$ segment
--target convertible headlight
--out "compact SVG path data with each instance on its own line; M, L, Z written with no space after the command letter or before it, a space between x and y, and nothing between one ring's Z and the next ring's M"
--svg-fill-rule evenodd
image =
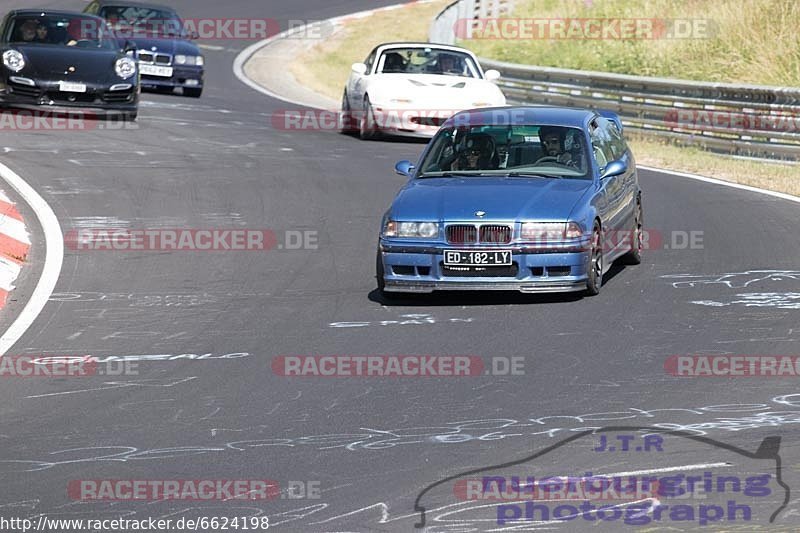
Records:
M131 58L126 56L121 58L117 60L115 66L115 70L118 76L123 79L128 79L136 73L136 62Z
M388 237L415 238L427 238L429 239L438 237L439 233L438 224L430 222L400 222L388 220L384 228L383 236Z
M558 242L567 239L575 239L582 236L582 231L580 225L574 222L527 222L522 224L521 229L521 240L531 242Z
M176 55L174 59L176 64L181 65L189 65L204 66L204 60L203 56L181 55Z
M3 53L3 62L6 67L10 70L14 72L18 72L23 69L26 64L23 55L19 51L13 50L8 50Z

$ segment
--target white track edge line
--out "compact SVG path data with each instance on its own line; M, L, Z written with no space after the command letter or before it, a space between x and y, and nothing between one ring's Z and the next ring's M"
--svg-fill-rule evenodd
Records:
M641 165L637 165L637 168L645 170L678 176L705 182L758 193L794 202L800 203L800 196L793 195L742 184L696 174L677 171L660 168Z
M0 356L3 356L16 343L32 324L48 301L57 283L63 262L64 248L63 236L59 222L51 207L46 202L26 181L4 164L0 163L0 175L22 198L32 209L40 223L45 237L45 255L44 264L41 275L26 305L11 325L0 337Z

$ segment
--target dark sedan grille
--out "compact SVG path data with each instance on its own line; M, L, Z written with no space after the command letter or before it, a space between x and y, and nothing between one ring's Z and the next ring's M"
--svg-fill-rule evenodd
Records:
M506 244L511 242L512 235L512 231L510 227L505 225L485 225L480 227L480 242L485 243L489 243Z
M446 237L448 242L454 244L472 244L477 242L477 228L472 225L451 225L446 228Z
M148 52L143 52L139 51L138 57L141 62L158 64L159 65L170 65L172 61L172 56L167 54L163 54Z
M446 237L449 244L506 244L511 242L513 231L511 227L507 225L482 225L479 230L475 225L461 224L455 224L446 227Z

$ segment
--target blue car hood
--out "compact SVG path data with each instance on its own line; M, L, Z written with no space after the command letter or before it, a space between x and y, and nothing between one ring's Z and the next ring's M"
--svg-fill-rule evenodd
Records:
M467 178L450 177L446 178L428 178L412 180L398 193L390 211L391 218L402 220L474 220L476 210L486 211L485 220L530 220L553 221L566 220L576 203L593 185L592 180L524 178Z

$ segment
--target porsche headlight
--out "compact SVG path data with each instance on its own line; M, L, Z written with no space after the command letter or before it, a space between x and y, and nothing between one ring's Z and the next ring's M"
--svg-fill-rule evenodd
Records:
M181 65L189 65L204 66L204 60L203 56L181 55L176 55L174 59L176 64Z
M133 76L136 72L136 62L131 58L126 56L121 58L117 60L115 66L115 70L118 76L123 79L127 79Z
M400 222L388 220L384 228L383 235L385 237L418 238L425 238L430 239L438 237L439 233L438 224L430 222Z
M523 241L539 243L554 242L559 242L568 239L575 239L582 236L582 231L580 226L574 222L527 222L522 224L521 229L521 238Z
M14 72L18 72L24 68L25 64L25 60L23 56L19 51L15 50L8 50L3 53L3 62L6 67L10 70Z

